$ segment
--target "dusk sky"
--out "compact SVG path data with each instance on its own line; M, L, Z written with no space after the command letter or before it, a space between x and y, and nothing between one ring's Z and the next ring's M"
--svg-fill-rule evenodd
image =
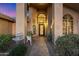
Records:
M0 13L4 14L8 16L13 17L15 18L16 16L16 3L0 3Z

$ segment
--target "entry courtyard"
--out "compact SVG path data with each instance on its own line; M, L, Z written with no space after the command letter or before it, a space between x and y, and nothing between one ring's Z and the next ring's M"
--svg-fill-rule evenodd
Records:
M3 3L1 4L0 5L4 7L0 7L0 55L7 56L78 56L79 54L79 4L77 3L15 3L11 4L7 3L8 4ZM8 7L8 9L5 8ZM12 7L13 5L13 9Z

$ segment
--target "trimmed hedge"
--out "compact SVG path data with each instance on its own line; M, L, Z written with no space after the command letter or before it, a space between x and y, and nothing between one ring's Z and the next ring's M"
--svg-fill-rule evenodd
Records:
M70 56L79 55L79 35L75 34L70 34L68 35L62 36L57 39L56 44L57 51L59 55L64 55L68 56L69 55Z
M10 51L9 56L24 56L25 55L27 51L27 47L23 44L20 44L18 45Z
M48 41L52 42L53 41L52 38L53 40L52 31L50 28L50 30L47 34L47 37Z
M0 36L0 51L3 52L7 51L9 48L9 44L12 40L12 38L13 36L9 34L3 34L1 35Z

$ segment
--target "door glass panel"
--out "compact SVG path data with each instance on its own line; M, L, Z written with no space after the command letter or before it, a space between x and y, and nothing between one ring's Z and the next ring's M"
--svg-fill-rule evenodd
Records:
M43 35L43 25L40 25L40 35Z

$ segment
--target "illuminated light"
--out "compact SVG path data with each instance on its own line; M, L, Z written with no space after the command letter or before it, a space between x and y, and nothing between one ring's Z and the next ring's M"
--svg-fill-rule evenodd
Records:
M39 14L38 19L38 23L44 23L45 19L46 18L44 14Z
M47 29L48 23L49 22L45 22L44 24Z
M46 29L48 25L48 22L46 18L45 14L39 14L37 22L40 24L44 24L45 26Z
M40 26L40 34L43 35L43 26Z
M51 28L52 30L52 26L51 24Z
M52 21L51 28L51 30L54 23L53 22L55 21Z

